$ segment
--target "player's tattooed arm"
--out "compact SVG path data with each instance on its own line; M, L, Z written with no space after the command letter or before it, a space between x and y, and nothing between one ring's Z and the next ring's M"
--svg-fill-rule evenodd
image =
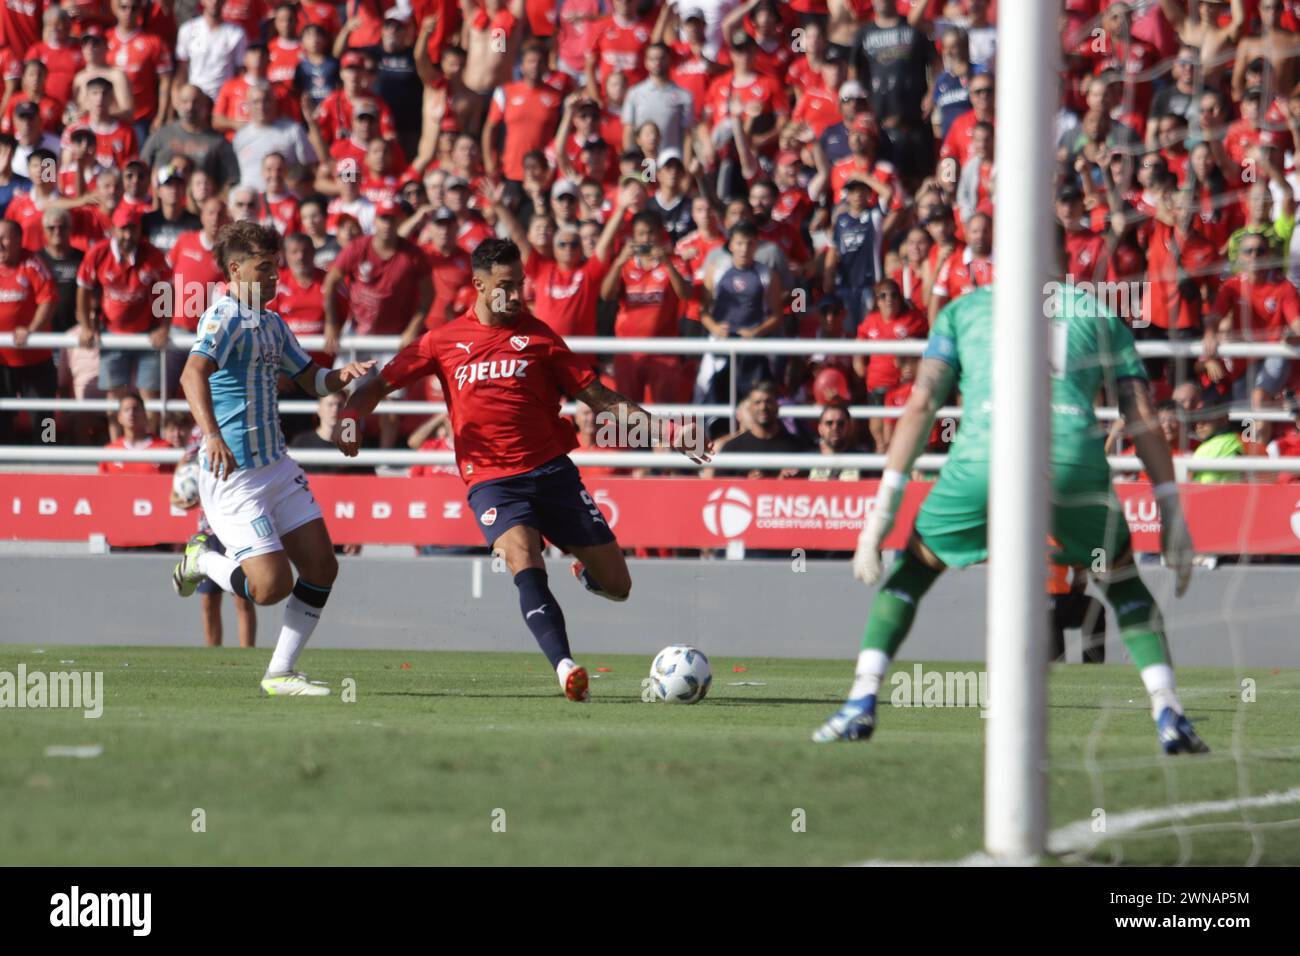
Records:
M914 384L903 413L896 426L887 452L886 469L908 474L927 443L935 415L951 393L955 376L955 367L937 358L921 358Z
M619 433L624 435L667 436L668 440L662 444L685 455L699 465L709 460L712 449L697 421L690 421L672 428L672 423L656 418L638 404L609 388L597 380L574 396L591 408L599 424L607 421L602 415L614 416L619 425Z

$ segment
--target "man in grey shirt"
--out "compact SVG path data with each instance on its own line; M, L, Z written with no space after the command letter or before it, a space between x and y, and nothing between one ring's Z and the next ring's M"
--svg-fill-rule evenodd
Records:
M691 94L668 78L672 52L663 43L654 43L647 48L644 57L648 78L630 89L625 96L622 114L624 129L623 150L632 148L637 130L647 122L655 123L661 137L660 150L679 150L687 169L691 166L692 145L689 133L694 122L694 102Z
M302 125L275 117L275 105L268 84L250 88L246 98L249 122L235 134L233 144L240 168L240 184L253 187L259 192L266 191L262 174L262 161L271 152L281 153L289 165L314 166L319 159Z
M212 178L217 189L236 182L239 177L239 163L229 141L211 126L211 100L194 84L185 84L174 99L179 119L162 127L150 135L141 151L141 158L152 170L168 165L176 154L185 156Z

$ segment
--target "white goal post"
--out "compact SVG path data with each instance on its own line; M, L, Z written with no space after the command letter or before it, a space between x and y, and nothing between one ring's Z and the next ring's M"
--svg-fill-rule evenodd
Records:
M1047 451L1049 444L1048 328L1043 312L1044 286L1051 272L1053 144L1053 119L1059 102L1059 3L1036 0L1002 0L998 19L997 136L994 313L994 371L988 542L987 655L990 713L986 728L984 799L984 847L994 858L1007 862L1030 862L1043 855L1047 825L1046 788L1046 539L1048 531Z

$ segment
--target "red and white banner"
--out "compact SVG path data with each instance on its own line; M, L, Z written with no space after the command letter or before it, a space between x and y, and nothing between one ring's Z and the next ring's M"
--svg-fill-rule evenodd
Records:
M735 540L752 549L851 550L876 491L876 481L738 480L615 477L586 479L586 486L622 544L629 547L720 548ZM0 473L0 539L70 541L103 534L111 544L125 546L183 541L196 527L196 513L173 510L168 503L171 476L34 474ZM342 544L480 545L484 543L466 502L464 485L457 477L381 478L366 476L312 476L311 487L324 512L333 541ZM1300 484L1258 484L1182 485L1183 502L1197 551L1213 554L1300 554ZM1117 485L1137 551L1159 551L1159 518L1149 484L1125 483ZM901 547L929 484L911 482L890 547Z

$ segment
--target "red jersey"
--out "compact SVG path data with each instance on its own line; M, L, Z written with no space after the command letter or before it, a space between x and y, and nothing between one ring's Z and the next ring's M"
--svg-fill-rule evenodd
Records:
M56 133L62 125L64 103L56 100L47 95L42 97L38 104L38 111L43 129ZM14 130L14 114L17 107L29 99L25 93L19 91L12 96L0 121L0 131L12 134Z
M305 283L294 274L290 268L280 269L276 296L271 305L297 338L310 335L322 335L325 330L323 288L326 272L320 269L313 269L309 278ZM322 352L314 352L309 355L319 365L327 369L333 366L336 355ZM341 285L335 292L341 315L346 315L346 299Z
M979 121L974 110L969 110L953 121L943 142L940 152L940 159L955 158L959 169L964 166L970 154L975 126Z
M791 266L796 269L812 257L800 230L790 222L770 218L758 226L759 242L772 242L779 246Z
M841 121L840 106L837 93L821 87L805 88L802 96L793 113L794 120L808 125L819 138L826 129Z
M14 51L26 51L41 39L42 19L46 3L41 0L5 0L0 6L0 32L5 46Z
M196 331L198 320L212 303L226 290L225 277L218 266L213 248L201 230L182 232L166 256L172 272L173 308L173 326L192 332Z
M642 268L634 257L626 262L622 269L623 288L614 327L614 335L621 337L650 337L673 336L678 335L679 300L672 286L667 267L661 264L649 269Z
M268 57L267 78L271 83L283 88L289 86L293 83L297 65L302 59L301 42L295 38L285 40L276 36L268 44Z
M1087 281L1092 282L1107 278L1107 244L1105 239L1090 230L1078 229L1067 231L1065 237L1065 247L1068 259L1067 273L1077 282Z
M260 39L259 30L261 23L268 15L268 8L265 0L225 0L222 7L222 21L243 28L248 40Z
M38 256L24 252L18 263L12 266L0 263L0 333L12 332L16 327L30 327L38 307L43 304L57 302L57 292L50 274ZM50 360L52 353L46 350L0 348L0 364L11 367L36 365Z
M577 447L575 431L558 413L563 397L574 397L597 380L591 357L572 354L559 335L526 311L511 325L484 326L471 310L448 324L427 333L396 356L380 373L391 388L400 388L432 372L440 379L452 422L456 459L462 478L469 485L525 473Z
M224 82L220 90L213 109L214 115L237 122L247 122L249 118L246 100L251 87L246 75L242 74ZM297 102L287 87L272 83L271 90L278 116L282 118L294 119L298 114ZM225 132L226 138L233 141L235 130Z
M331 266L348 280L348 295L357 332L364 335L401 334L410 322L417 305L421 281L430 275L431 267L427 256L418 246L406 239L399 239L396 251L386 260L375 254L372 237L362 236L343 249Z
M1214 301L1213 314L1220 317L1231 315L1234 321L1232 335L1248 341L1277 342L1286 329L1300 319L1300 296L1293 285L1280 273L1267 274L1254 279L1245 273L1238 273L1226 280L1219 289Z
M120 257L116 240L106 240L90 248L78 270L77 286L99 293L105 330L110 333L146 333L158 324L153 312L153 306L159 283L170 283L173 274L162 252L142 240L133 256L125 259Z
M470 255L453 245L450 252L445 255L440 254L431 245L422 247L431 262L434 297L424 325L428 331L445 324L464 311L471 304L475 294L471 283L472 275Z
M85 65L85 60L79 45L71 43L60 46L40 41L25 53L28 60L37 59L47 65L47 77L45 87L46 95L58 102L61 107L66 105L71 96L74 77Z
M706 239L698 230L687 235L676 244L674 252L685 268L685 277L691 280L694 293L692 299L686 304L685 318L699 321L701 292L703 288L705 275L705 263L710 253L725 244L725 237L721 235Z
M272 225L283 237L302 230L298 211L300 203L296 196L289 194L273 199L265 192L261 197L261 204L263 212L261 221L263 225Z
M107 32L108 62L126 72L133 96L135 109L132 117L134 122L151 119L157 110L160 76L172 73L174 68L172 54L169 48L158 36L141 31L123 37L115 27Z
M19 223L22 228L22 243L25 250L34 252L44 248L45 242L43 228L43 207L38 207L31 192L15 192L5 212L4 218Z
M994 280L992 258L975 258L971 249L967 249L952 254L947 258L937 274L932 294L942 299L953 299L990 284Z
M891 279L898 284L904 300L912 307L924 315L927 311L925 300L925 290L923 276L909 265L905 265L890 275Z
M319 104L316 119L323 141L328 144L351 135L352 117L352 102L341 87L330 94ZM383 101L375 97L374 101L379 117L379 134L386 139L393 139L396 135L396 127L391 111Z
M613 14L595 23L592 29L592 42L587 56L598 65L598 80L602 87L607 77L613 72L621 72L626 76L629 88L647 77L643 62L644 49L650 44L654 26L653 18L631 22L626 25L621 24L617 17Z
M112 120L102 126L95 127L87 120L82 120L66 128L61 139L62 146L66 148L70 147L72 134L80 129L90 129L96 138L95 163L106 168L122 168L128 162L138 156L139 144L134 130L131 126Z
M688 43L678 41L672 48L674 63L668 74L672 81L692 94L694 119L697 123L701 116L713 74L711 61L702 55L693 53Z
M856 338L863 340L901 340L911 338L925 338L928 333L928 321L922 313L910 309L893 319L887 319L878 311L870 312L858 327ZM897 355L874 354L869 357L866 373L866 385L869 390L892 389L900 383L900 376Z
M725 120L730 120L730 103L733 97L738 100L744 115L754 117L770 114L783 116L788 112L784 89L770 77L760 74L743 83L736 83L734 72L730 71L711 81L705 96L705 112L712 128L716 128Z
M1216 248L1197 231L1190 230L1180 238L1176 237L1174 228L1156 220L1153 224L1148 249L1148 290L1145 300L1144 317L1155 327L1165 329L1195 329L1201 326L1201 297L1185 297L1179 289L1180 275L1190 274L1197 286L1215 283L1211 274L1216 260Z
M891 190L888 212L904 209L906 197L903 186L893 165L884 161L878 161L869 166L852 155L850 155L832 165L831 176L832 200L837 204L842 201L845 184L852 178L868 175L885 184ZM874 208L879 202L879 196L874 190L868 189L867 208Z
M456 241L458 247L468 254L472 254L474 250L482 241L495 235L492 229L478 215L467 215L457 228Z
M174 465L165 463L145 462L114 462L107 461L98 463L98 474L166 474L174 471ZM131 442L124 436L105 445L105 449L143 450L164 449L173 448L170 444L151 435L138 442Z
M573 270L562 270L554 260L530 251L525 264L525 272L532 281L535 295L534 314L560 337L596 335L596 315L600 286L609 268L595 255Z
M501 171L505 178L521 182L524 177L523 158L530 151L541 150L553 140L560 121L562 98L555 90L544 84L537 87L522 81L499 86L493 94L488 118L490 122L505 124L505 136L500 161Z

